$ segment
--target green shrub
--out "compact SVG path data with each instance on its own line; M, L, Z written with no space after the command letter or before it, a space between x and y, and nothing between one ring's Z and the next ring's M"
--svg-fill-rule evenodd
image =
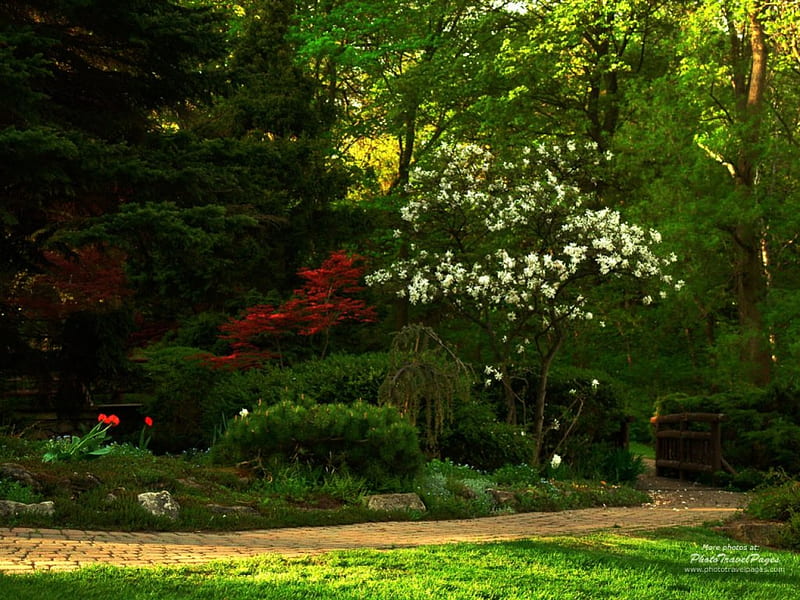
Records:
M272 404L285 400L295 400L301 396L313 399L320 404L334 403L347 404L362 402L377 404L378 390L386 376L388 365L388 359L386 353L366 353L358 355L334 354L322 359L311 360L299 363L289 368L271 368L258 397L268 404Z
M150 382L152 393L143 397L144 410L159 425L153 429L152 449L173 452L195 447L209 447L214 425L218 422L220 415L209 411L206 399L210 391L223 374L206 366L203 360L205 354L197 348L176 346L154 349L146 353L147 362L143 363L143 369Z
M580 459L574 459L569 464L571 477L601 480L614 484L634 482L640 474L644 472L645 468L641 457L633 455L628 449L615 447L609 444L593 444L580 455Z
M800 514L800 482L791 480L778 486L768 487L757 492L751 500L746 509L746 513L758 519L788 521L794 514Z
M328 471L345 470L366 480L376 489L385 489L399 485L413 477L422 465L423 458L415 428L390 407L377 407L363 403L304 406L288 402L281 402L275 405L259 407L246 416L235 418L229 425L226 432L212 449L212 458L218 462L235 462L257 460L293 462L322 467Z
M228 345L226 340L220 339L220 327L229 319L225 314L209 311L190 316L181 322L178 330L166 336L171 346L193 347L214 353L221 353L225 351Z
M501 486L521 488L534 485L540 481L542 477L540 470L527 464L521 464L517 465L506 465L494 471L492 476L496 483Z
M783 483L759 489L753 496L745 510L749 516L759 519L781 521L785 523L780 536L782 546L795 550L800 549L800 481L784 479Z
M786 482L787 476L783 470L773 470L765 471L749 468L745 468L733 474L723 471L718 472L713 474L712 480L713 484L722 487L726 487L741 491L748 491L757 488L765 488L782 484Z
M213 442L225 421L230 419L243 408L251 409L259 404L273 405L285 401L301 404L314 403L324 404L331 403L349 404L361 401L373 404L377 402L378 389L386 375L387 359L385 354L368 353L360 355L332 355L324 359L306 361L289 368L270 365L243 371L219 371L213 385L202 400L202 428L204 439Z
M460 464L467 464L477 469L489 471L497 469L507 464L520 464L531 460L535 445L533 440L525 434L523 428L498 421L492 408L486 402L473 401L454 406L454 419L440 439L440 451L442 456Z
M250 490L266 497L263 502L267 503L277 498L292 501L302 501L311 499L315 496L322 496L343 502L354 504L359 502L368 490L367 480L344 471L330 473L321 468L298 463L273 462L272 464L264 465L265 477L256 480Z
M788 548L796 551L800 549L800 511L797 511L789 518L786 524L786 528L783 533L783 544Z
M203 423L204 433L209 434L212 443L223 433L227 423L242 409L251 409L263 401L266 394L268 404L276 403L280 399L271 397L271 389L279 387L278 381L280 376L278 368L267 367L262 369L251 369L243 371L221 371L213 386L202 401Z

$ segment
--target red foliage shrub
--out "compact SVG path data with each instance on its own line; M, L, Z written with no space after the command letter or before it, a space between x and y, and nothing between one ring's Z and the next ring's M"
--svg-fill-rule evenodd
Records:
M233 351L230 355L208 359L215 366L241 369L253 367L273 357L274 353L264 348L264 342L289 333L296 333L303 336L323 335L325 339L323 350L327 345L327 337L331 328L346 321L371 322L376 318L374 307L368 306L364 300L351 297L365 289L358 283L364 271L361 256L349 256L342 251L333 252L317 269L306 268L299 271L298 275L305 281L302 287L294 290L294 297L277 308L266 304L249 307L242 318L232 319L221 328L224 333L220 337L229 341Z

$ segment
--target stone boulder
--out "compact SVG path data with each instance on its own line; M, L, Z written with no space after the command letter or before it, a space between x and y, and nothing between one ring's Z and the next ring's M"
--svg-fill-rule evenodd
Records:
M420 497L415 493L397 493L393 494L381 494L368 496L366 500L367 508L378 511L404 511L412 510L424 512L426 508Z
M488 489L487 491L491 496L495 504L501 507L509 507L513 509L518 508L519 502L516 493L508 490L492 489Z
M0 515L5 516L16 516L25 514L53 516L54 512L54 503L51 501L39 502L41 503L28 504L7 500L0 500Z
M139 494L137 498L140 505L147 511L155 516L163 516L174 520L178 518L180 510L180 505L172 497L168 491L164 490L159 492L147 492Z
M20 465L13 463L4 463L0 465L0 478L15 481L20 484L30 488L36 491L42 491L42 485L35 475Z

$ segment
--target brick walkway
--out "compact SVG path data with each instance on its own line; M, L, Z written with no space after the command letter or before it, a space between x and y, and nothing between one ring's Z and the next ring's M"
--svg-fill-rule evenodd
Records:
M599 508L547 513L528 513L475 519L437 522L391 522L329 527L314 527L219 533L133 533L13 528L0 530L0 572L21 573L43 570L68 570L99 563L133 566L171 565L207 562L218 559L247 557L265 553L277 553L291 556L354 548L372 548L383 549L458 542L480 542L587 533L607 529L624 532L680 525L693 525L725 519L733 515L744 499L740 494L732 494L721 501L704 496L701 490L672 490L669 500L632 508Z

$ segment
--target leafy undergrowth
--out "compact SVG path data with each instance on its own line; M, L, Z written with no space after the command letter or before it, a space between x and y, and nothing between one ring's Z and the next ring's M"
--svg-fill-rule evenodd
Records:
M781 547L792 549L796 551L800 550L800 481L786 477L781 483L757 488L745 512L750 517L763 520L783 522L777 544Z
M629 487L595 482L556 481L542 478L536 470L526 466L506 467L490 474L439 460L430 462L408 491L416 491L424 501L428 511L377 512L366 508L365 498L370 492L363 479L341 472L329 473L295 464L254 469L212 466L203 452L178 456L155 456L128 446L117 446L109 454L90 460L42 463L40 446L0 439L0 463L14 462L32 473L38 483L37 490L0 478L0 498L26 502L52 500L55 506L55 516L27 515L0 518L1 525L131 530L226 530L343 524L387 520L427 520L476 517L513 512L548 511L585 507L638 505L649 500L645 494ZM169 491L182 508L177 520L152 516L139 506L137 495L143 491Z
M69 573L43 573L0 577L0 597L23 600L121 597L130 600L149 598L196 600L222 597L233 600L322 598L336 600L447 598L547 599L702 600L797 598L800 569L800 555L768 550L738 550L730 539L701 528L681 528L626 537L610 533L485 544L457 544L385 551L346 551L296 558L267 555L251 559L169 568L132 568L92 567ZM723 555L732 561L729 565L701 563L701 559ZM741 562L755 555L759 561Z

